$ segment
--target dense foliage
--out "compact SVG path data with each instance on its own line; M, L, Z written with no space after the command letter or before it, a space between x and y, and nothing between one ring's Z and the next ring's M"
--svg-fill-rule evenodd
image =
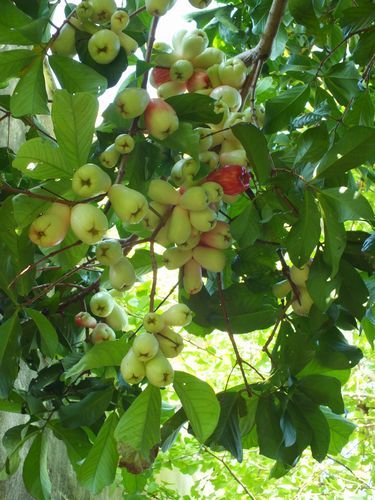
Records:
M50 21L58 3L46 0L0 0L0 43L12 46L0 51L0 72L3 90L0 100L1 121L26 125L25 139L18 149L1 148L0 243L0 410L29 415L27 422L9 429L2 440L8 455L0 477L7 479L20 467L19 449L32 443L22 467L25 486L35 499L50 499L51 489L47 466L47 432L64 442L79 483L95 494L113 483L121 467L124 489L130 492L142 491L157 455L156 469L160 469L167 452L178 468L180 459L172 450L177 439L178 454L196 457L183 471L196 471L198 452L220 456L225 450L246 469L251 448L274 461L270 477L281 478L297 465L306 448L318 463L341 452L356 426L347 419L343 388L363 356L364 337L372 348L375 340L374 291L375 240L373 226L375 136L372 76L375 46L373 1L365 0L254 0L225 2L200 10L193 9L188 17L207 33L209 46L222 50L228 59L237 55L247 66L247 78L239 85L244 113L225 125L213 99L198 82L162 95L175 114L167 135L162 137L148 113L125 118L118 106L125 89L145 89L151 68L163 66L171 50L158 43L157 18L144 9L143 0L129 0L125 7L131 18L124 32L128 37L109 63L98 64L89 48L93 24L86 20L80 29L77 5L66 3L64 24L56 28ZM155 226L120 215L112 184L120 184L142 196L136 199L158 202L150 187L157 178L188 191L192 182L200 186L208 177L222 186L225 194L212 210L222 224L229 224L232 241L213 253L223 266L206 259L194 249L204 281L189 280L193 258L170 267L161 245L180 244L176 229L166 243L159 234L178 204L170 203ZM166 311L178 301L193 311L193 319L178 334L200 345L208 338L215 361L211 367L193 361L200 349L183 351L174 361L173 385L160 389L143 378L131 385L119 366L142 331L144 315L160 310ZM95 246L82 234L86 214L65 227L64 237L50 246L36 245L30 229L38 217L48 216L52 201L73 210L83 206L94 206L108 222L102 233L118 241L135 272L133 284L114 286L113 266L104 265ZM83 328L76 315L93 307L92 298L99 290L111 290L114 303L128 315L125 325L115 328L116 340L95 343L89 328ZM88 162L106 167L110 203L103 193L104 176L98 193L79 197L71 181L77 170ZM189 156L200 167L184 184L173 174L176 163ZM72 28L75 59L53 46L66 27ZM120 83L117 95L98 122L98 96ZM237 146L226 152L218 144L202 145L207 136L223 133ZM234 154L227 163L241 164L241 175L215 168L222 153ZM116 153L113 145L121 133L134 139L129 152ZM16 383L22 361L32 373L28 388ZM227 333L225 348L222 337L214 345L218 331ZM130 37L140 50L127 49ZM151 210L146 202L136 210Z

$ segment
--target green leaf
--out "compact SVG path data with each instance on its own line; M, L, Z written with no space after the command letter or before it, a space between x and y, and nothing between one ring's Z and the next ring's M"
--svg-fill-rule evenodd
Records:
M243 211L232 221L230 225L231 229L231 233L233 237L238 243L241 249L242 248L250 246L258 239L261 234L261 230L260 226L259 215L253 202L249 201L247 205Z
M347 105L350 99L359 92L358 84L360 77L360 75L355 65L351 60L346 62L337 64L333 66L327 71L324 72L323 76L325 84L336 100L342 105Z
M346 235L344 225L338 220L339 216L335 204L332 199L321 193L318 196L324 222L324 235L325 237L323 258L326 264L331 265L331 277L333 277L337 274L341 257L345 249Z
M125 336L118 340L107 342L103 342L95 345L87 352L84 355L77 364L76 364L67 371L64 376L65 379L73 377L84 371L103 367L114 366L119 366L123 358L129 349L129 345Z
M184 410L191 424L194 434L200 443L204 443L214 431L219 420L220 412L220 406L213 390L207 383L190 374L180 371L176 371L174 375L174 388L182 404Z
M368 288L358 272L352 265L343 259L341 260L339 275L341 280L341 285L339 293L338 302L344 306L348 311L360 321L363 317L366 311L366 306L369 296Z
M19 341L19 337L21 328L18 317L18 312L16 311L9 319L0 325L0 398L7 398L10 390L12 389L13 383L18 373L18 358L20 350Z
M365 317L362 320L361 325L366 336L368 342L372 348L373 349L374 349L375 337L375 317L373 312L370 308L366 313Z
M351 127L359 125L363 126L372 127L374 120L374 105L371 99L369 91L364 91L357 95L349 109L346 115L343 119L343 123L347 126ZM375 39L372 35L372 39L374 40L373 46L374 44L373 52L375 52Z
M297 144L297 151L294 163L297 167L301 163L314 162L319 160L327 150L329 145L328 140L328 133L326 124L325 123L307 130L298 137Z
M338 379L323 375L309 375L299 379L297 386L306 396L319 405L324 405L330 407L332 411L339 414L344 413L344 405L341 394L341 385Z
M358 347L349 344L343 334L336 328L331 328L328 330L323 332L319 340L319 346L316 355L318 361L325 366L335 370L352 368L357 365L364 355Z
M83 486L91 492L96 494L101 492L105 486L112 484L115 478L118 461L118 455L116 443L114 436L114 432L118 422L118 418L114 410L105 421L94 441L93 445L84 462L79 468L77 472L77 479Z
M357 426L345 418L332 412L327 408L320 408L325 417L328 423L330 431L330 440L328 452L334 455L339 454L343 448L348 442L350 436Z
M69 429L74 429L83 426L88 426L95 422L104 415L112 398L113 392L113 385L104 388L100 388L92 391L80 401L76 403L71 403L65 406L60 407L59 414L62 424Z
M160 439L161 396L159 389L149 384L145 390L140 394L122 416L115 430L114 435L119 444L127 448L134 450L146 459L149 459L151 450L159 443Z
M293 16L297 23L307 27L310 31L315 32L319 32L319 22L314 11L314 4L313 0L289 0L289 10L292 16Z
M20 77L23 69L31 63L36 56L36 53L30 50L22 49L18 49L14 50L6 51L0 53L0 68L1 80L6 80L13 77Z
M180 122L178 130L176 131L165 139L160 142L168 148L173 149L179 152L189 154L193 158L198 160L199 152L199 134L193 128L191 124L186 122Z
M13 162L13 167L19 170L25 175L33 179L38 179L42 180L50 178L70 178L72 174L71 168L64 156L61 149L50 141L40 138L34 138L21 145Z
M374 212L368 200L358 191L343 186L341 187L331 188L322 190L323 194L333 199L337 211L339 216L339 222L344 222L348 220L356 220L361 219L369 221L374 219Z
M43 57L38 57L33 59L26 72L20 79L10 99L10 108L11 112L14 117L19 117L27 115L49 114L49 109L47 105L47 96L43 71Z
M54 327L50 321L40 312L32 309L27 308L23 310L31 317L38 329L40 334L42 351L46 356L55 357L58 345L58 338L57 333Z
M188 93L167 98L166 102L171 105L178 115L179 120L183 121L203 123L210 123L215 124L220 123L223 114L217 114L214 110L215 100L208 96L196 93Z
M271 174L273 163L268 148L266 139L261 130L253 125L245 123L239 123L231 128L234 135L241 143L244 148L251 167L253 168L257 178L260 183L265 183Z
M66 447L68 456L74 470L77 472L80 463L88 454L92 446L85 431L81 428L71 429L64 428L61 424L59 420L49 420L48 426L53 432L57 439L63 441Z
M264 128L264 132L267 134L273 133L288 128L292 118L303 112L307 100L309 96L309 85L299 85L279 94L279 95L271 99L266 102L266 111Z
M318 252L314 259L308 276L307 287L309 293L312 298L314 303L322 312L326 311L335 299L337 299L340 285L340 278L338 274L333 278L331 276L331 271L329 266L324 263L322 253Z
M259 398L256 415L256 423L259 445L259 450L262 455L271 458L277 458L279 453L280 448L283 441L283 434L280 425L280 421L281 415L280 410L275 403L274 398L271 394L270 396L264 396Z
M25 486L28 492L35 498L39 500L47 500L51 498L51 484L48 471L47 462L47 440L45 434L41 432L35 438L24 461L23 471L22 475Z
M152 270L152 265L151 258L149 250L145 249L136 249L132 257L129 259L136 273L137 277L141 277L142 275L150 273ZM155 254L155 260L158 268L163 266L163 261L160 255Z
M20 28L26 25L32 21L32 19L19 9L9 0L1 0L0 34L0 44L30 45L30 40L18 30Z
M88 92L97 95L103 94L107 88L107 79L95 71L95 70L68 57L54 54L54 55L49 56L49 63L59 82L62 88L71 93L80 92Z
M150 179L158 165L160 165L161 160L160 149L153 144L142 141L136 143L135 147L131 154L128 157L125 173L125 178L128 182L129 187L146 194L147 190L146 181Z
M300 267L308 261L312 253L319 241L321 229L320 226L320 212L313 194L309 190L305 190L304 195L304 204L300 212L298 220L292 227L288 235L286 242L286 246L291 260L294 265Z
M98 101L93 95L86 93L80 93L72 95L65 90L57 90L54 95L54 100L52 108L52 117L56 138L62 151L66 157L70 165L71 171L75 170L86 163L91 148L96 118L98 110Z
M319 163L314 174L316 179L323 176L327 177L339 175L353 168L358 167L367 162L375 162L375 133L374 129L369 127L358 126L351 128L328 150Z

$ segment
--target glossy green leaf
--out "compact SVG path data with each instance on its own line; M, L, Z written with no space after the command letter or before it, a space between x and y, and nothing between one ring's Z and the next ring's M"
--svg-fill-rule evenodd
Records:
M19 31L20 28L30 23L32 19L19 9L9 0L1 0L0 36L0 44L7 44L30 45L30 39Z
M348 220L359 220L361 219L369 221L374 219L374 212L368 200L358 191L342 186L344 187L331 188L322 190L323 194L334 200L335 206L339 215L339 222L344 222Z
M0 53L0 69L1 79L4 80L14 77L20 77L22 72L26 66L30 65L35 57L36 57L36 53L30 50L24 49L18 49L14 50L5 51Z
M176 131L165 139L160 142L167 147L178 152L184 153L188 154L195 159L198 159L199 153L199 134L195 131L190 123L184 122L180 122L178 130Z
M338 274L332 278L331 275L331 269L323 260L322 252L318 252L314 259L308 276L307 287L309 293L312 298L315 305L323 312L327 310L334 300L338 297L341 280Z
M28 308L24 310L32 319L37 327L40 335L42 352L47 356L54 357L56 353L58 345L58 336L56 331L53 325L45 315L38 311L33 309Z
M59 420L50 420L48 426L53 432L56 438L64 442L70 462L74 470L77 471L79 467L79 463L87 456L92 446L86 433L83 429L79 428L75 429L69 429L62 426Z
M336 378L323 375L308 375L298 380L298 388L308 397L317 404L328 406L336 413L344 413L344 405L341 394L341 384Z
M270 458L277 458L283 439L283 434L280 425L280 421L281 415L280 410L276 405L273 396L265 396L259 398L256 415L256 424L259 443L259 449L261 454Z
M344 259L341 260L339 275L341 280L341 285L338 298L338 302L344 306L348 311L360 321L363 317L365 313L367 304L369 297L369 292L367 287L361 276L353 266Z
M189 93L187 94L178 95L170 97L166 100L173 108L181 121L185 121L201 123L220 123L223 114L217 114L214 110L215 100L208 96L196 93Z
M323 75L325 84L337 101L342 105L347 105L350 99L356 95L359 91L358 84L360 77L360 75L356 67L353 62L349 61L350 62L340 63L333 66L327 71L325 71Z
M289 8L290 12L296 21L300 24L307 27L311 31L315 32L319 30L319 22L316 16L314 9L314 4L313 0L290 0L289 4Z
M299 85L281 93L266 102L266 112L264 128L264 132L268 134L287 129L292 119L303 111L307 100L309 96L309 87L306 85Z
M328 423L330 431L330 439L329 448L328 452L334 455L339 454L343 448L348 442L350 436L357 426L345 418L332 412L332 411L327 408L322 407L321 410L325 417Z
M36 437L33 442L25 459L24 463L22 476L26 489L34 498L42 500L47 500L51 498L51 493L52 487L47 466L47 442L46 435L41 432Z
M253 202L249 201L245 209L230 223L231 229L231 233L233 237L238 243L241 248L243 248L252 245L261 234L261 230L259 218L259 215L257 211Z
M349 344L344 335L336 328L331 328L323 332L319 341L319 346L317 350L317 360L325 366L335 370L352 368L357 365L364 355L358 347Z

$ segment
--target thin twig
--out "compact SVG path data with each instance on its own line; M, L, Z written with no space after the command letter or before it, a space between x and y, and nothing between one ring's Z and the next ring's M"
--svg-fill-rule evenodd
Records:
M154 245L154 239L151 239L150 244L150 254L152 269L152 273L153 277L152 280L152 284L150 294L149 310L150 312L154 312L154 304L156 291L157 281L158 267L155 254Z
M130 18L135 16L141 13L146 10L146 7L144 6L142 7L141 7L129 14L129 16Z

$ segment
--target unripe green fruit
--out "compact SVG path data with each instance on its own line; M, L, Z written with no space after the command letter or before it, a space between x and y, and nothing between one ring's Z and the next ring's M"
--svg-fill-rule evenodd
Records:
M199 155L199 161L207 165L212 170L216 169L218 165L219 161L219 156L216 152L212 151L204 151L206 152L201 152ZM214 137L216 136L211 136Z
M170 6L171 2L170 0L145 0L145 4L146 10L150 15L157 17L165 15L168 10L170 9L171 5Z
M306 282L308 278L310 270L310 268L308 264L306 264L299 268L295 266L292 266L290 270L290 277L294 284L299 287L304 287L306 286Z
M127 88L120 93L116 98L115 101L116 106L120 113L123 118L128 119L132 119L142 115L145 111L150 101L150 98L147 91L141 88Z
M204 210L200 211L194 211L190 212L189 217L190 215L190 221L192 226L199 231L205 232L209 231L215 227L217 221L217 217L216 213L212 210L208 208Z
M191 323L193 316L192 312L190 308L184 304L176 304L172 306L162 315L163 319L168 326L177 326L182 327L186 326Z
M121 134L116 137L115 142L115 147L117 151L121 154L128 154L132 152L134 150L135 144L133 137L128 134Z
M237 89L241 88L246 78L247 69L246 66L242 60L238 58L233 58L221 63L219 66L218 71L219 77L223 85L228 85Z
M220 153L219 157L219 161L221 166L230 165L239 165L246 166L248 162L246 153L244 149L236 149L238 150L234 150Z
M188 261L192 258L192 254L191 250L183 250L179 248L168 248L163 254L163 263L165 267L169 270L179 269L181 267Z
M174 371L171 365L165 356L160 351L151 361L147 362L146 367L146 376L149 382L153 385L160 388L170 384L173 382Z
M162 316L162 315L153 312L149 312L151 313L146 314L143 320L143 325L147 332L152 333L156 333L162 331L165 327L166 325Z
M178 81L167 81L169 82L162 83L157 89L157 96L163 99L166 99L173 96L182 94L186 91L186 87L185 83Z
M98 323L93 330L90 336L91 342L94 344L98 344L103 342L104 341L112 341L116 340L116 335L112 328L106 324L104 323Z
M276 298L282 298L289 294L292 289L290 284L288 280L284 280L277 283L272 287L272 291Z
M114 264L123 256L123 252L122 247L118 240L108 239L109 240L104 240L98 243L96 247L96 258L100 263L108 266Z
M145 114L145 122L148 132L158 140L162 140L175 132L179 126L179 121L175 111L168 103L158 97L157 99L152 99L146 109Z
M115 305L115 302L112 296L108 292L104 291L100 291L93 295L90 300L90 307L91 311L95 316L102 317L107 317L112 311Z
M222 85L222 83L219 77L218 68L219 68L219 64L213 64L206 69L207 74L210 80L212 88L214 89Z
M62 242L66 235L68 230L68 228L62 225L58 216L46 213L46 214L40 216L34 220L29 229L28 235L32 242L40 247L45 248L55 246Z
M191 62L195 68L208 69L214 65L219 64L224 61L225 57L224 52L219 49L212 47L208 47L200 54L194 58Z
M168 237L169 241L178 245L179 245L187 241L191 234L192 230L188 211L181 207L177 206L173 209L170 219L168 230Z
M159 179L155 179L150 182L147 195L154 201L162 204L175 205L178 203L180 196L179 192L170 184L166 181Z
M202 270L201 266L198 262L192 259L185 264L183 271L183 284L185 291L189 294L195 294L199 292L202 288L203 284L202 277Z
M135 190L128 188L121 184L113 184L108 193L108 197L117 216L124 222L131 224L136 224L142 221L148 210L148 204L144 195Z
M215 182L206 182L200 186L205 190L209 203L217 203L221 201L223 197L224 193L223 189L221 185Z
M106 323L115 330L120 331L126 331L128 327L128 316L125 309L118 304L116 302L112 311L105 319Z
M118 35L111 30L103 29L93 34L89 40L88 45L88 51L93 60L99 64L108 64L112 62L117 56L119 52L120 48L120 41Z
M130 18L127 12L123 10L118 10L112 14L111 19L111 30L117 33L122 31L126 28L129 23Z
M200 238L200 232L193 229L193 230L190 237L183 243L181 244L176 247L182 250L190 250L194 248L199 244Z
M145 365L139 359L135 354L132 348L131 348L123 359L120 366L120 371L123 378L127 383L132 384L136 384L142 381L146 374L145 371Z
M145 216L142 222L147 229L152 230L156 229L160 222L162 218L166 213L168 209L168 205L165 205L152 201L149 203L149 207Z
M214 107L214 111L217 115L221 115L221 120L219 123L212 126L212 130L216 132L222 129L229 116L230 111L228 106L224 100L220 98L215 102ZM213 146L218 145L216 144L221 143L221 141L217 141L215 137L217 135L216 133L213 137Z
M171 245L171 243L168 238L169 223L169 219L164 226L160 229L155 237L155 242L162 246L166 248L167 247Z
M166 358L173 358L177 356L182 351L184 346L183 339L180 335L169 328L165 328L162 332L156 334L156 337L159 344L159 348Z
M159 345L157 340L153 334L147 333L143 333L136 336L134 340L132 348L135 354L140 361L147 362L154 358L157 353L159 349Z
M116 263L110 266L109 273L109 279L112 286L114 288L117 290L124 291L129 290L134 284L136 280L135 272L133 267L129 260L125 257L121 257Z
M292 306L293 310L297 315L302 316L308 316L311 308L313 304L313 301L306 288L302 287L299 287L300 296L299 298L299 302L296 298L296 300L292 302Z
M120 157L120 154L114 144L112 144L109 146L100 154L99 159L102 165L106 168L107 168L111 169L115 167Z
M118 35L121 47L123 48L127 56L134 54L138 48L138 44L136 40L125 33L119 31Z
M177 54L180 54L182 49L182 41L188 32L186 29L182 29L173 33L172 40L172 45L174 49Z
M206 247L202 246L198 246L193 249L193 257L201 266L209 271L214 272L220 272L224 270L225 264L225 254L220 250L213 248Z
M226 85L222 85L215 88L211 91L210 96L214 99L219 101L223 101L228 107L231 112L235 112L239 110L241 105L242 101L241 95L238 90L230 86Z
M83 21L87 20L94 14L94 10L92 6L88 0L84 0L77 6L76 11L77 18Z
M197 8L199 9L203 9L207 7L211 2L211 0L189 0L189 2L192 6Z
M84 243L91 245L100 241L108 230L108 221L105 215L98 207L86 203L84 204L78 204L73 207L71 211L71 220L70 218L71 227L76 236Z
M193 59L204 51L207 47L209 42L207 35L202 29L196 29L191 32L186 34L181 41L181 53L184 58L189 59Z
M200 241L205 246L221 250L224 250L230 247L232 243L232 238L230 232L230 225L222 221L217 221L217 223L213 230L201 234Z
M93 8L93 13L91 17L92 21L96 22L100 24L104 24L108 22L111 18L112 14L116 11L117 8L115 0L89 0Z
M236 150L243 149L243 148L240 142L239 142L234 136L229 139L226 138L222 143L221 146L220 152L222 153L227 152L231 152Z
M155 55L155 64L164 68L170 68L179 58L178 54L177 54L173 52L171 53L159 53Z
M187 189L182 195L179 201L179 206L187 210L194 211L199 211L203 210L207 208L209 203L208 195L203 187L199 186L194 186Z
M209 150L211 147L213 142L212 135L212 129L208 128L199 127L194 130L199 134L200 137L199 142L199 151L202 152Z
M104 172L101 168L96 165L91 163L87 163L79 168L74 174L72 180L72 190L78 195L85 198L91 197L108 191L112 183L111 179L108 174Z
M181 185L198 173L200 167L199 163L191 158L183 158L174 164L171 171L171 178L176 185Z
M51 46L51 51L55 54L68 57L72 57L76 54L75 41L75 29L71 26L69 24L65 24L57 37L53 42Z
M185 82L192 76L194 72L194 68L191 62L187 60L177 60L171 67L170 70L170 79L180 82Z

